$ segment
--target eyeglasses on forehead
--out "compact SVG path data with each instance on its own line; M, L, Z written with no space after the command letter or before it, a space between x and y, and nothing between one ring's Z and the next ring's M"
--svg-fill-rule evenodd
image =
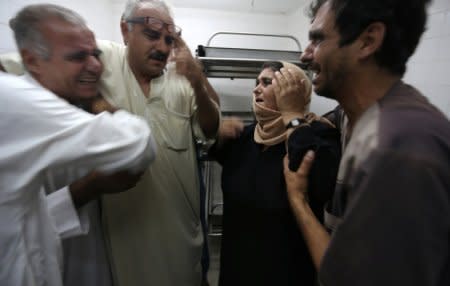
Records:
M126 20L127 23L145 24L149 26L153 29L159 31L160 31L164 28L166 28L167 29L169 33L173 33L179 35L181 35L181 28L173 24L167 23L157 18L146 16L148 17L138 17L127 19Z

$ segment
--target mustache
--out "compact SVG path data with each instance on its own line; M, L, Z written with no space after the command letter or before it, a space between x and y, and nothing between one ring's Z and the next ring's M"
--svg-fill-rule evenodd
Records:
M320 65L315 62L300 62L299 66L304 70L309 70L307 71L316 70L320 70Z
M303 69L304 70L308 70L311 66L311 64L306 62L300 62L299 65L299 67Z
M156 52L152 52L148 57L150 59L156 60L159 61L166 61L169 55L158 51L154 51Z

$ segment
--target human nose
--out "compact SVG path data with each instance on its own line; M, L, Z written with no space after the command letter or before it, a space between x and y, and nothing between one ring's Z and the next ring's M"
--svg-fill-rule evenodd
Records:
M169 54L172 48L172 43L168 43L166 40L166 36L161 36L157 41L156 45L156 49L161 52L165 54Z
M313 52L312 43L309 43L308 45L300 57L300 61L306 63L308 63L312 61L312 56Z
M253 90L254 95L258 95L262 93L261 86L261 84L257 84L255 88Z
M87 68L88 70L93 72L100 73L101 73L103 69L103 65L99 59L99 58L93 55L91 55L88 57Z

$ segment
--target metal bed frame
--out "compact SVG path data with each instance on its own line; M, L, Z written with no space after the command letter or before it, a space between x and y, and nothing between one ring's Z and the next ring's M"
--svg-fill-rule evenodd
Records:
M294 37L290 35L264 34L233 32L217 32L212 35L205 46L199 45L196 51L196 56L202 63L207 77L216 78L250 78L255 79L259 73L263 63L267 61L287 61L302 67L299 59L301 54L301 46L299 41ZM299 50L289 51L262 49L250 49L236 48L218 47L210 46L212 40L221 35L243 36L260 37L279 38L291 40L296 44Z

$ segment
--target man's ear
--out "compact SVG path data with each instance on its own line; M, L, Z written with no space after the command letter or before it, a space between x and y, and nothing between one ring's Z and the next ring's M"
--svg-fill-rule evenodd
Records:
M129 34L128 23L126 21L122 20L120 23L120 26L123 39L125 45L129 44L128 43L129 38Z
M22 59L24 67L35 77L38 78L42 71L41 60L36 54L26 49L21 49L20 52Z
M359 37L360 44L359 49L359 54L361 59L367 58L371 56L382 46L384 39L386 31L386 27L384 23L378 22L373 22L365 29Z

